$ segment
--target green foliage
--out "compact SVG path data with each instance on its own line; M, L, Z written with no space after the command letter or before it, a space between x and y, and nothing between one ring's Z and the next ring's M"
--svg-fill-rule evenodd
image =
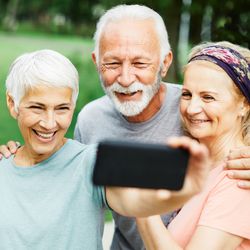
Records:
M213 40L226 40L246 47L250 47L250 35L249 37L250 29L249 25L250 21L250 0L245 1L241 0L238 1L228 0L225 1L218 1L213 2L214 16L212 26L212 36Z

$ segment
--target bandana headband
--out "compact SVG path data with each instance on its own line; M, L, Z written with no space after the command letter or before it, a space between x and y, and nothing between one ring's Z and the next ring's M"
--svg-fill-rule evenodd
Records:
M250 66L245 58L241 54L234 50L230 48L217 45L213 45L203 49L192 57L189 62L196 60L203 60L208 61L214 63L223 69L229 76L247 99L250 104Z

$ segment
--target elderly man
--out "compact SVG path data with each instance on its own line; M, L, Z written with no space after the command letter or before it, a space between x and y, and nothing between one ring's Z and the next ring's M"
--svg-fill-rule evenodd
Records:
M102 16L97 25L97 29L94 37L95 41L95 48L92 57L99 73L101 82L105 92L105 96L90 103L83 108L79 115L75 131L75 139L87 144L109 138L119 139L123 138L145 142L164 142L168 136L182 134L178 108L181 91L178 85L162 83L161 78L166 75L172 61L172 54L168 40L168 35L163 20L156 12L144 6L132 5L120 5L108 11ZM125 217L113 212L115 223L115 232L111 248L112 250L125 249L144 249L141 239L137 231L135 220L131 218ZM170 216L166 215L161 217L167 226Z
M100 18L95 35L95 48L92 57L98 71L102 85L106 93L105 96L90 103L83 108L79 115L75 131L75 138L81 142L88 144L109 138L120 139L124 138L138 141L155 143L164 142L169 136L182 134L179 112L179 98L181 94L179 85L164 83L160 80L166 75L172 61L172 54L168 40L168 35L162 18L153 10L144 6L134 5L119 5L109 10ZM112 250L127 249L145 249L136 227L135 220L130 218L119 215L114 212L113 216L115 221L115 232L111 248ZM232 153L234 165L238 166L250 164L242 160L238 160L242 151L247 158L246 152L250 152L249 147ZM161 216L167 226L171 215ZM240 176L244 177L244 173L240 172ZM4 154L5 148L0 151ZM245 180L249 174L248 171Z
M95 35L95 50L92 56L100 76L101 83L107 95L86 105L80 113L78 119L75 131L75 138L80 141L87 144L95 142L108 138L128 139L146 142L164 142L166 138L172 135L181 135L182 133L178 109L180 93L180 86L162 83L161 78L165 76L172 61L172 53L169 46L168 37L162 18L154 11L144 6L132 5L130 6L122 5L114 8L106 12L97 25L97 29ZM134 219L125 217L113 212L113 216L115 221L115 232L111 249L144 249L143 244L137 231L136 224ZM163 220L167 224L169 220L169 216L164 216Z

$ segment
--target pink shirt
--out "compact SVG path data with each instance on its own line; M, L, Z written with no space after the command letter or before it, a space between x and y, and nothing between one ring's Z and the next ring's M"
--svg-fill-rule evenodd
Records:
M245 238L237 249L250 249L250 190L244 190L237 187L237 180L229 179L226 175L226 171L222 171L222 167L216 167L210 172L206 186L202 192L191 199L181 210L174 220L170 224L168 228L174 238L179 244L180 246L185 247L190 240L197 226L200 225L206 226L224 231L241 237Z

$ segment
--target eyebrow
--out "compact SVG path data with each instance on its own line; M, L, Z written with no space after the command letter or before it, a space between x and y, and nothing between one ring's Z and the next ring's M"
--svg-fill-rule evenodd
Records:
M118 58L117 56L110 53L109 54L107 53L103 58L103 60L112 60L110 59L119 61L121 60L119 56ZM133 57L132 56L131 60L152 60L152 58L148 56L145 56L137 55Z
M199 92L202 94L207 93L218 95L218 92L210 91L211 90L207 90ZM190 90L186 88L182 88L182 91L187 91L192 92Z
M44 108L45 104L37 102L32 102L32 101L27 104L29 105L36 105L43 106ZM57 107L66 106L70 106L71 103L70 102L68 103L62 103L58 105L55 106Z

